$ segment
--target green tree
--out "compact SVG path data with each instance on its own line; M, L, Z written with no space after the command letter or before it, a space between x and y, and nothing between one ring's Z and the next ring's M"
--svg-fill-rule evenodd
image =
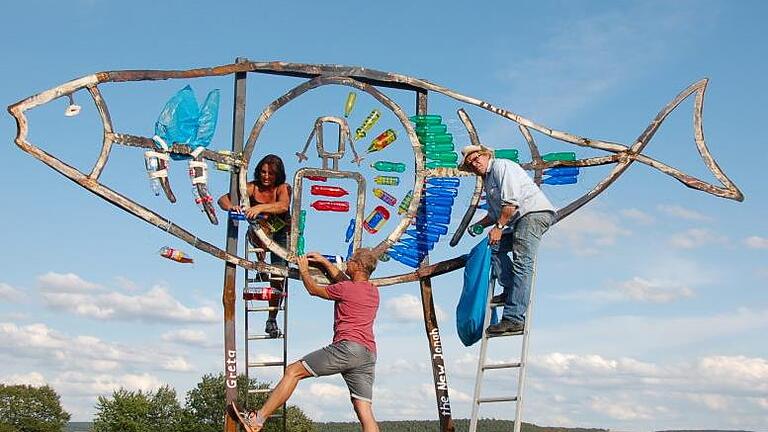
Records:
M113 392L110 398L102 396L98 397L97 410L93 428L94 432L152 432L160 430L167 431L179 431L184 430L189 421L176 397L176 391L169 386L164 386L153 392L129 391L122 388Z
M208 374L203 377L196 387L187 392L185 406L189 414L196 422L198 427L196 430L202 432L218 432L223 430L224 416L226 408L225 399L226 390L224 373L218 375ZM260 407L266 399L266 393L248 393L248 388L257 388L262 389L270 387L268 383L260 383L252 378L249 383L245 375L240 375L237 380L238 394L238 401L241 406L251 409ZM293 432L311 432L315 430L312 421L298 407L289 406L287 410L287 421L286 430ZM264 432L272 432L282 430L281 420L268 421L264 428Z
M60 432L70 419L70 415L62 408L59 395L49 386L36 387L27 385L6 385L0 384L0 431L5 432L15 431L34 432Z

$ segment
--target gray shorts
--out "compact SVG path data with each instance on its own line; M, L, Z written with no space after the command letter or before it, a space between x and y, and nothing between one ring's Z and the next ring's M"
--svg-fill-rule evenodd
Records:
M340 373L344 379L349 389L351 397L372 403L373 385L375 377L375 369L376 355L359 343L344 340L332 344L308 354L300 360L303 365L314 377L331 375Z

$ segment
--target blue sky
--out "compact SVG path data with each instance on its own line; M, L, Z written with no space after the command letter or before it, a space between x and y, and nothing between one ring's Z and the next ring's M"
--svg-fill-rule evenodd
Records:
M763 172L768 153L761 127L766 113L765 4L757 1L541 2L486 5L442 2L334 3L157 2L17 1L6 6L0 22L6 34L0 98L4 106L77 77L108 69L184 69L231 63L235 58L354 65L424 78L521 114L554 129L629 144L679 91L702 77L710 78L704 105L704 133L713 156L747 197L742 204L693 191L650 167L634 164L609 190L547 234L541 248L525 420L545 425L606 427L623 431L702 427L768 431L768 295L768 206ZM205 373L222 370L222 263L104 202L19 150L13 143L15 124L8 114L0 119L6 209L0 217L0 240L6 248L0 271L0 382L52 384L75 420L90 420L97 397L120 386L145 390L168 382L184 393ZM382 305L376 325L379 354L374 407L379 420L436 418L417 285L382 288ZM213 87L223 90L219 125L212 149L230 147L232 80L227 78L102 86L117 130L148 137L164 101L185 84L192 84L200 98ZM219 245L224 244L225 226L211 227L189 201L185 167L178 163L170 177L180 202L173 206L150 196L140 150L117 147L111 157L102 181ZM85 93L76 95L84 110L77 118L64 118L65 101L57 100L30 113L31 141L81 168L89 167L99 154L101 130ZM328 88L303 96L269 122L254 156L270 151L283 156L290 174L298 168L293 154L303 146L315 117L340 114L347 89ZM463 348L455 333L454 313L460 290L459 273L434 280L455 417L469 417L477 348ZM715 182L694 148L690 100L670 116L644 152L687 173ZM329 342L333 307L310 297L293 284L289 355L292 359ZM351 420L352 415L343 381L333 378L302 382L292 400L316 420ZM296 79L250 75L248 83L248 129L265 104L302 81ZM470 109L482 141L493 147L524 147L513 123ZM312 214L309 227L337 226L336 231L314 228L307 242L340 252L346 218ZM556 205L563 205L601 179L606 169L586 171L577 186L544 189ZM436 96L429 105L448 120L459 147L469 140L456 125L456 103ZM165 244L187 251L197 262L185 267L156 256ZM466 252L473 242L466 238L457 248L439 247L435 260ZM512 359L518 348L510 343L491 350L491 359ZM352 128L375 103L361 96L351 122ZM211 188L218 196L229 182L223 173L211 172ZM514 418L511 406L482 409L487 417ZM544 152L574 149L536 135ZM412 113L413 97L402 92L387 93ZM400 273L406 268L392 262L380 266L379 275ZM400 158L395 146L380 157ZM493 385L512 386L502 376ZM408 185L392 190L401 197ZM381 128L394 119L384 116Z

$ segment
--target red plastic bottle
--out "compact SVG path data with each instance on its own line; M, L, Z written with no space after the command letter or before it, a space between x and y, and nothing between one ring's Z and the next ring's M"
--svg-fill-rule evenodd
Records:
M283 297L284 295L283 291L275 289L271 287L264 287L262 288L258 288L244 292L243 297L244 300L256 300L269 301L276 298Z
M316 195L334 197L340 197L350 194L346 190L340 187L336 186L316 185L311 185L311 194Z
M320 200L313 202L310 206L316 210L320 211L324 211L345 212L349 211L349 203L344 201L331 201Z

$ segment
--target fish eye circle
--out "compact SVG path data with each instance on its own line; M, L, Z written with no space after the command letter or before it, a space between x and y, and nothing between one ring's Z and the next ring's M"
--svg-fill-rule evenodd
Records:
M354 79L350 77L338 76L319 76L303 83L293 88L269 104L258 118L252 129L243 151L243 155L246 165L250 162L258 137L271 116L281 108L307 91L327 85L338 85L350 87L366 92L392 112L398 119L405 130L415 158L413 193L413 198L408 209L401 218L399 222L379 244L372 248L378 257L386 251L392 244L396 243L411 223L411 215L415 214L418 207L424 186L425 174L425 168L422 150L413 126L402 108L394 101L373 86ZM292 263L296 263L297 259L296 255L270 239L260 228L255 228L256 235L268 248L272 252ZM247 179L244 174L248 170L240 170L239 183L241 197L246 195Z

